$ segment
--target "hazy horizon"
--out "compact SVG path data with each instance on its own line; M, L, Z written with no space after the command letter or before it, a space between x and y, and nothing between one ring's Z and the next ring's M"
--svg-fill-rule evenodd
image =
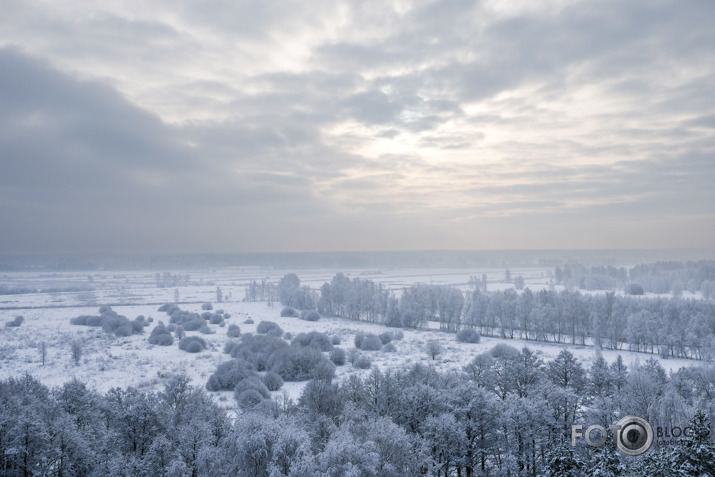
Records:
M535 4L527 1L381 2L313 2L308 10L302 2L217 2L210 7L194 1L108 4L75 0L60 3L8 1L0 18L0 255L111 253L281 253L323 251L711 249L715 244L715 96L711 95L715 66L715 3L692 1L635 2L556 0Z

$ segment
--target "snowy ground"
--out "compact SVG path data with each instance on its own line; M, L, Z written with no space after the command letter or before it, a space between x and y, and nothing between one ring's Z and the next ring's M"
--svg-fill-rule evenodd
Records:
M214 302L214 309L222 309L232 317L226 323L239 325L242 333L255 332L256 325L263 320L273 321L292 334L314 330L341 338L341 347L347 350L353 347L354 336L358 331L380 333L389 330L381 325L324 317L316 323L280 317L280 304L241 302L248 280L266 278L276 282L286 271L226 269L184 272L190 276L189 285L157 289L155 274L144 272L105 272L94 274L90 282L87 273L6 273L0 277L0 283L41 288L74 285L90 285L96 290L0 296L0 378L30 373L48 386L56 386L76 377L102 393L113 387L133 386L148 390L159 390L168 374L182 372L190 376L195 385L203 387L216 366L230 357L222 352L228 326L209 325L215 334L187 333L207 339L209 350L196 354L189 354L178 349L177 345L166 347L151 345L146 341L151 330L160 320L168 324L168 316L156 310L161 303L173 302L175 289L179 290L181 309L201 313L201 302ZM566 347L587 365L596 352L592 347L484 337L480 344L457 343L454 335L431 330L404 330L404 339L394 342L396 352L364 352L381 370L405 368L417 362L433 366L440 371L459 370L476 355L503 341L518 348L526 346L539 351L544 359L552 359ZM398 289L416 282L456 285L466 289L469 276L487 273L491 289L504 288L512 285L496 282L503 279L504 270L431 270L352 271L348 274L385 283L390 289ZM155 319L143 334L120 339L107 335L97 328L69 325L70 318L85 314L96 314L101 304L111 304L115 311L131 320L140 314ZM533 290L548 286L548 269L512 269L513 276L522 275ZM335 274L334 269L299 272L302 283L317 288ZM620 352L628 366L655 356L624 351L603 350L603 356L611 363ZM81 363L76 367L70 357L70 342L79 336L84 346ZM445 351L434 360L430 359L424 349L426 340L439 340ZM683 366L701 365L703 362L681 359L661 360L665 370L675 370ZM295 400L300 394L304 383L286 383L278 395L284 390ZM337 368L338 381L354 373L365 374L369 371L355 369L348 365ZM235 405L230 393L213 393L219 403L229 408ZM26 321L18 328L4 327L17 315L23 315ZM39 346L44 341L48 349L46 364L42 366ZM217 285L228 299L222 303L215 303ZM243 324L250 317L255 324Z

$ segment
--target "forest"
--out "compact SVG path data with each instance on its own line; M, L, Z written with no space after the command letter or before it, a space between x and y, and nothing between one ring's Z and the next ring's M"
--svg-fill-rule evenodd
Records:
M76 379L51 390L29 375L0 381L0 476L196 476L227 475L259 477L302 476L579 476L638 476L715 475L715 449L711 439L709 418L715 409L715 372L709 368L692 367L667 375L655 358L628 368L620 358L610 365L598 355L585 367L565 349L553 361L543 361L537 352L501 344L477 356L459 372L441 373L421 364L391 373L374 368L366 376L353 375L341 383L334 382L329 372L308 381L297 403L285 396L241 402L241 412L235 417L218 406L204 390L192 388L186 375L164 376L164 389L156 394L132 388L115 388L104 394L95 393ZM571 424L607 426L628 413L641 416L654 426L690 428L689 436L673 440L658 439L645 456L627 457L616 450L610 435L602 447L587 446L582 439L571 447Z

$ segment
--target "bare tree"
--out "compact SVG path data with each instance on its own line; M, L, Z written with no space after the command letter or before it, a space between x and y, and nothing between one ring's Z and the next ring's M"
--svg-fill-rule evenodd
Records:
M426 343L426 347L425 349L427 353L433 361L439 355L443 352L443 349L439 342L435 340L428 340Z
M42 341L38 346L38 350L41 360L43 366L45 365L48 351L46 342Z
M82 355L83 349L81 341L78 339L73 339L71 342L71 355L75 365L79 365L80 360Z

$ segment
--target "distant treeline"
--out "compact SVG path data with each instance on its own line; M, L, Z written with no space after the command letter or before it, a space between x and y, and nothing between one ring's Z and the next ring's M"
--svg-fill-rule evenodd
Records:
M430 321L438 322L441 330L453 332L466 328L477 329L482 335L506 338L578 344L590 344L611 349L627 349L638 352L657 353L664 357L677 357L710 360L715 349L715 303L710 300L698 300L620 296L611 291L603 294L585 294L570 290L542 290L534 292L527 288L522 293L512 289L487 293L477 288L466 294L456 287L418 283L403 289L399 295L372 280L346 276L340 272L316 291L300 284L300 279L294 274L285 275L277 285L253 282L247 289L245 300L277 299L284 305L300 309L316 309L320 314L405 328L424 328Z
M12 286L4 284L0 284L0 295L32 294L37 293L66 293L71 292L94 291L95 287L88 285L81 285L59 286L48 287L40 288L28 286Z
M715 297L715 261L707 260L681 262L677 261L664 261L648 264L637 265L629 269L624 267L600 266L587 267L575 265L554 268L554 279L556 284L574 288L593 290L627 289L629 284L636 284L641 286L644 291L659 294L672 293L677 296L681 295L686 290L692 293L700 291L705 298Z

